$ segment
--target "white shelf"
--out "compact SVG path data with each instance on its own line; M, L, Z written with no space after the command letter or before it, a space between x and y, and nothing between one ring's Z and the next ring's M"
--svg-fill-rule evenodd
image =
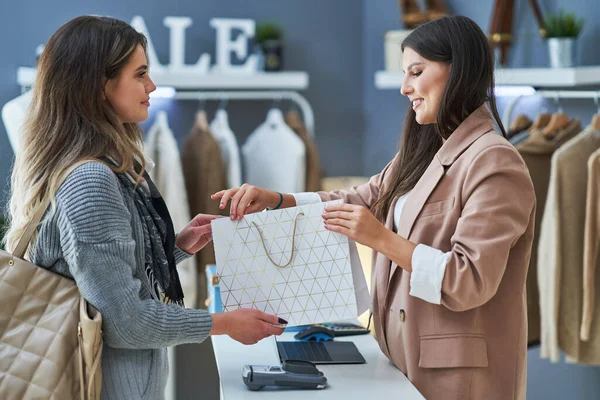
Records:
M263 72L250 75L244 75L209 73L205 75L200 75L195 72L172 72L168 71L164 72L155 71L150 74L156 86L169 86L178 89L197 89L249 90L272 89L303 90L307 88L309 83L308 73L301 71L271 72L267 73ZM17 78L18 84L22 87L28 87L32 85L35 80L36 68L19 67L17 73Z
M563 68L559 69L553 68L505 68L496 70L496 85L522 85L538 87L566 88L571 87L591 85L600 85L600 66L584 66L586 67ZM375 84L378 89L400 89L404 76L403 72L397 72L377 71L375 75Z

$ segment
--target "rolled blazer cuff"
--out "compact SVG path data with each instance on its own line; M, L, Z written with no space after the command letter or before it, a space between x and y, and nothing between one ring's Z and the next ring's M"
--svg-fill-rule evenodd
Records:
M313 192L304 192L302 193L291 193L295 200L297 206L300 206L308 204L320 203L321 202L321 198L317 193Z
M422 244L418 244L413 253L412 258L412 270L410 280L410 295L434 304L441 304L441 292L442 284L447 264L450 258L450 252L445 253L437 249Z

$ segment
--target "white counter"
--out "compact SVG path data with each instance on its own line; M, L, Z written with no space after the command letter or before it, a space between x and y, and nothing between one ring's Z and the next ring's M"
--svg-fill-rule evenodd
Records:
M317 365L318 369L324 373L327 379L327 387L322 390L275 389L265 388L255 392L248 390L242 380L242 367L247 364L262 365L280 365L276 344L274 338L268 338L252 346L245 346L224 335L211 337L220 377L221 389L221 400L258 399L281 398L285 396L285 400L306 399L348 400L355 399L365 400L393 398L405 400L425 400L422 396L402 373L384 356L374 338L370 335L349 336L335 339L353 341L367 362L366 364L343 365ZM277 338L281 341L293 340L294 333L285 333Z

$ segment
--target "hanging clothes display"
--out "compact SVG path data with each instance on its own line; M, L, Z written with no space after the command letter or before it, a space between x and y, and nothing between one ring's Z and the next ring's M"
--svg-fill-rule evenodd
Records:
M145 156L151 159L154 164L153 168L148 168L148 173L163 197L171 216L175 232L181 231L190 221L190 212L178 145L173 133L168 124L166 111L158 111L154 123L150 128L146 136L144 150ZM197 273L195 259L192 257L179 263L177 268L184 296L184 302L187 308L194 308L197 302ZM167 400L175 399L176 363L175 347L168 347L168 357L170 366L165 395Z
M250 136L242 148L244 159L244 167L246 174L246 182L266 189L286 193L294 193L305 192L306 172L306 147L302 141L285 122L280 109L271 109L268 113L266 121L257 128Z
M322 177L319 154L316 144L308 133L306 128L299 113L295 111L288 111L285 116L285 121L290 128L292 128L303 142L306 149L306 183L305 192L316 192L321 190L321 181Z
M227 111L223 109L218 109L213 120L210 125L210 131L219 145L224 164L227 171L227 188L240 187L242 184L242 175L240 154L237 140L229 125Z
M550 176L551 155L565 142L581 131L581 125L578 119L573 119L567 127L556 134L553 138L549 139L542 133L542 129L547 127L543 124L536 125L536 129L530 129L528 138L520 143L516 147L526 163L530 173L534 187L538 206L535 218L535 233L527 279L528 327L528 344L533 345L540 341L540 315L539 294L537 278L537 246L543 212L543 206L546 201Z
M592 334L592 325L595 335L600 335L600 308L595 307L595 296L597 287L600 289L600 269L598 264L600 259L600 150L596 150L590 157L587 163L588 173L587 186L584 243L583 272L583 306L580 338L585 341L596 340ZM600 347L593 349L596 353L600 352Z
M177 142L168 124L166 111L158 111L155 121L148 132L145 144L145 154L156 164L148 173L161 193L169 210L176 233L180 231L191 221L187 194L179 150ZM194 258L190 258L177 265L178 271L184 294L184 301L187 307L194 307L197 301L197 272Z
M206 116L203 111L199 111L196 116L195 123L188 136L184 139L182 149L182 161L185 178L185 184L188 194L190 211L193 216L199 213L218 215L224 215L228 210L220 210L218 202L211 199L210 195L227 187L227 178L219 145L209 131ZM197 290L197 308L206 308L204 303L207 297L206 275L205 270L206 264L215 264L214 248L211 242L197 254L196 260L198 269Z
M516 135L520 133L525 131L531 127L533 123L526 115L520 113L513 121L510 126L508 131L506 133L507 138L510 139Z
M516 133L509 137L509 142L515 146L529 138L530 130L540 130L544 128L548 123L550 121L551 115L547 113L543 113L538 115L532 125L527 128L523 131Z
M559 361L559 348L574 361L586 363L600 362L600 352L585 351L588 344L580 340L580 330L582 315L583 249L586 205L587 177L587 161L594 151L600 148L600 135L591 127L587 127L584 131L570 140L552 155L550 180L539 237L538 252L538 281L540 292L541 330L541 356L555 362Z

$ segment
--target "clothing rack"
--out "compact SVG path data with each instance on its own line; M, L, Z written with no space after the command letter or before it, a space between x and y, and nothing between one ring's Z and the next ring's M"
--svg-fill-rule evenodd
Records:
M538 90L530 95L545 97L543 98L550 98L554 99L560 112L562 108L559 103L560 99L593 99L595 104L598 108L600 114L600 90L582 90L578 91L574 90ZM505 127L509 126L512 119L512 115L515 107L521 98L529 95L520 95L512 99L504 112L502 120Z
M200 101L207 100L219 100L223 101L234 100L274 100L275 102L283 100L289 100L297 104L301 111L303 119L309 135L314 139L315 131L314 114L311 106L305 97L294 91L177 91L173 98L181 100L196 100Z

